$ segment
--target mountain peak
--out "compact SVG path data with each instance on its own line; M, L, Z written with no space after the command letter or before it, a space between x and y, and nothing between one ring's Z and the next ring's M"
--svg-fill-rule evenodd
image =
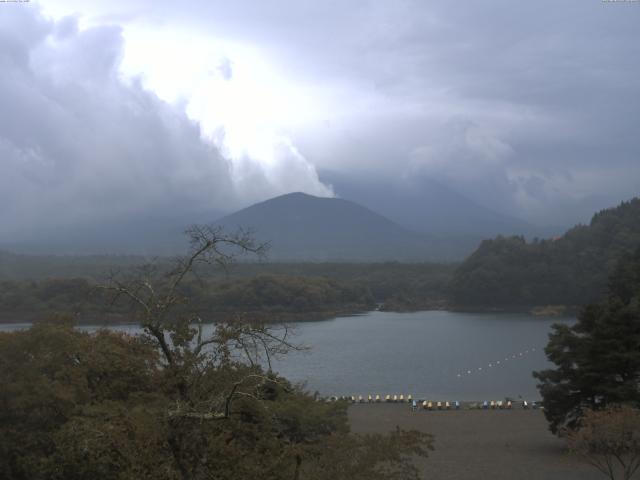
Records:
M427 238L404 228L381 215L351 201L336 198L318 197L300 192L293 192L258 203L223 218L216 223L228 229L249 228L255 232L256 240L271 243L271 257L278 260L342 260L361 261L384 260L425 260L434 258Z

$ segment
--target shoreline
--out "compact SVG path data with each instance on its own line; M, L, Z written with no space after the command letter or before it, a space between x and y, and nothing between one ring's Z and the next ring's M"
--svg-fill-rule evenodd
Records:
M268 312L266 315L275 317L264 323L298 323L330 321L338 318L358 316L379 312L405 314L436 311L443 312L477 314L507 314L528 315L542 319L556 318L560 320L575 318L579 307L568 307L559 313L555 310L547 310L547 307L531 307L511 308L481 307L467 308L451 306L444 308L428 308L400 310L386 310L382 307L367 310L359 309L334 310L323 312ZM106 327L113 326L136 325L138 323L125 319L126 314L88 314L84 318L73 323L77 326L91 326L95 327L102 326ZM0 315L0 325L19 325L34 324L47 316L36 313L30 313L20 312L15 314L3 312ZM260 317L265 317L265 312L235 312L219 311L211 313L212 317L210 323L215 323L223 317L230 317L237 314Z

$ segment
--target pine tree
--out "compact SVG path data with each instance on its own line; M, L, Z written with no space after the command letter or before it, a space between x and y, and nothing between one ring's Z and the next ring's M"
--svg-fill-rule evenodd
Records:
M556 325L545 350L547 357L558 367L533 373L540 382L538 387L543 397L546 417L554 434L564 427L574 428L586 409L600 409L609 404L618 403L640 405L640 248L634 254L622 257L610 279L607 298L600 303L586 306L581 312L575 326Z

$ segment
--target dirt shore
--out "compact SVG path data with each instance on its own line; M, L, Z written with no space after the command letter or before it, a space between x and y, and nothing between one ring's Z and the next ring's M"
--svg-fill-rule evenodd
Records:
M481 479L506 480L596 480L604 478L601 473L566 451L564 443L549 432L542 412L538 410L505 410L413 411L407 404L378 404L358 404L350 407L349 414L352 430L359 433L382 433L394 430L398 426L404 429L415 429L432 434L435 438L435 449L426 460L419 459L418 464L426 480L476 480Z

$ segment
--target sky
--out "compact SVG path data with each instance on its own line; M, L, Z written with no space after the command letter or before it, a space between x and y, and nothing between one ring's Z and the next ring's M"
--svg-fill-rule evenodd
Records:
M483 206L540 225L568 225L587 220L592 212L635 196L640 190L640 1L564 0L519 2L496 0L481 2L419 1L197 0L190 1L44 0L19 3L0 3L0 224L5 237L47 226L66 227L93 221L109 221L167 212L176 216L200 212L228 212L283 193L301 191L320 196L344 196L328 179L340 178L340 184L396 188L432 180Z

